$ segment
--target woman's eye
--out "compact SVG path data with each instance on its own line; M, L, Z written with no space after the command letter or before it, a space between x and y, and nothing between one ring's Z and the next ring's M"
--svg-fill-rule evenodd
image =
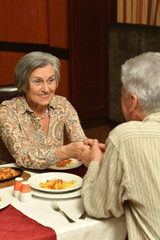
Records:
M51 83L55 81L55 78L50 78L48 81Z
M33 83L37 84L40 83L40 80L36 79L34 81L33 79Z

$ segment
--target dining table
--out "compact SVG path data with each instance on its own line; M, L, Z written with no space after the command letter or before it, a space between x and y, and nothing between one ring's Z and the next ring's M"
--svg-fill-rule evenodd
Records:
M34 238L34 240L38 240L42 239L47 240L53 239L54 240L100 240L98 239L107 240L125 240L127 233L126 227L125 214L118 218L112 217L105 219L97 219L86 215L85 219L78 219L84 211L83 201L82 201L80 193L81 189L78 189L79 194L72 195L68 197L63 192L63 197L55 197L56 194L50 195L39 191L35 191L35 190L31 188L32 197L29 201L23 202L13 195L14 186L14 182L10 185L0 183L0 196L3 200L3 195L6 194L9 196L8 205L4 207L0 207L0 216L5 216L5 211L11 211L9 218L12 212L17 211L17 218L21 214L28 219L35 222L46 229L44 237L40 239L37 229L37 238ZM54 173L65 173L77 175L83 179L87 169L84 165L82 165L76 168L67 170L57 170L51 169L39 170L23 169L23 176L28 176L26 181L36 176L40 176L40 174L47 173L51 174ZM66 218L61 214L53 209L51 204L52 200L56 200L60 208L76 222L72 223L68 222ZM0 165L0 168L11 167L19 167L14 163ZM54 237L48 236L49 230L54 231L55 235ZM25 239L22 230L20 239ZM2 230L7 231L8 226ZM30 240L29 234L27 240ZM7 224L4 220L3 224ZM27 228L27 220L25 225ZM14 229L16 237L16 229ZM14 222L14 215L13 218L12 222ZM2 222L3 219L0 217Z

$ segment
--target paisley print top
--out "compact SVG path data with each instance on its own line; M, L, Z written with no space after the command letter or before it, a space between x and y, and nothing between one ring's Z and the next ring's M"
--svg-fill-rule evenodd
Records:
M77 113L73 107L67 99L61 96L55 95L51 101L49 108L49 112L50 120L48 134L46 137L41 126L34 113L28 105L26 99L22 96L18 97L2 102L0 106L0 136L4 144L7 148L13 157L16 161L17 165L22 166L27 168L42 169L46 168L50 166L59 162L56 152L57 147L63 146L64 131L66 131L68 137L71 142L82 141L87 138L86 137L80 124L79 118Z

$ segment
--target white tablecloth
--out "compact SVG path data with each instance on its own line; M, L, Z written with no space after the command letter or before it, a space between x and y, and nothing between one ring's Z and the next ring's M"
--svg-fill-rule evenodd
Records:
M79 197L72 199L68 199L58 200L59 206L71 217L77 222L75 223L69 223L60 213L53 210L51 206L51 199L40 198L32 195L32 199L28 202L21 202L13 196L12 199L11 204L26 215L31 218L46 226L53 228L56 232L57 236L57 240L101 240L99 239L106 240L125 240L126 234L125 215L117 219L113 218L103 220L99 220L91 218L87 216L85 220L78 219L84 210L81 198ZM3 195L3 191L9 193L11 196L13 192L13 187L8 187L6 188L0 189L0 196ZM16 166L13 164L6 165L1 165L0 167L9 166ZM31 175L36 174L29 172Z

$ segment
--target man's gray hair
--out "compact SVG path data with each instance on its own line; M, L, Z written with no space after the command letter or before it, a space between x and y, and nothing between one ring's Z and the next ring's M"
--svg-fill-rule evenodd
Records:
M121 80L127 95L134 94L137 96L139 102L139 106L142 112L147 115L153 112L157 112L160 111L160 53L158 52L147 52L135 57L128 60L122 65L122 71Z

